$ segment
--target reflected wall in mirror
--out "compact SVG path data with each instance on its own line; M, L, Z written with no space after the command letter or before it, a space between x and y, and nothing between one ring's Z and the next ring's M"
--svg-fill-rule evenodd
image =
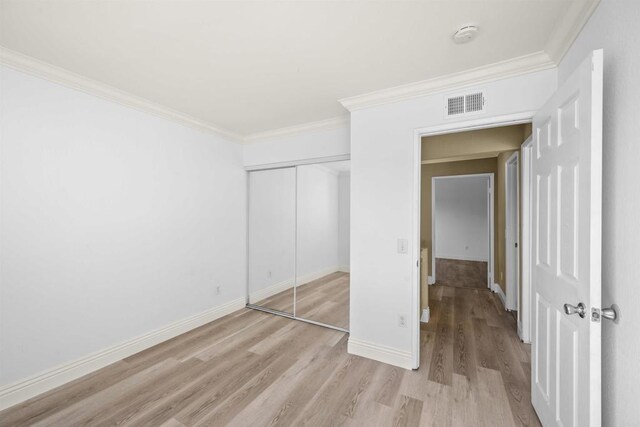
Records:
M294 314L298 317L345 329L349 329L349 283L350 185L350 161L341 161L297 166L297 246L296 309Z
M288 168L249 172L249 187L248 262L248 297L249 303L273 310L293 314L294 308L295 254L296 230L296 169Z

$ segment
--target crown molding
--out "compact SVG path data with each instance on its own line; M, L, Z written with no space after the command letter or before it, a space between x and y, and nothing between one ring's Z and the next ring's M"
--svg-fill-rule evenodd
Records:
M599 4L601 0L573 0L569 5L566 15L560 19L558 24L551 34L545 46L545 50L553 61L558 65L561 61Z
M342 99L338 101L349 111L354 111L364 108L395 102L445 91L489 82L552 68L557 66L573 43L599 4L601 0L575 0L570 2L566 15L560 18L559 24L551 34L545 46L545 50L526 55L464 71L417 82L376 91Z
M200 120L188 115L163 106L141 97L136 96L102 83L34 58L0 46L0 64L80 91L145 112L195 128L222 136L235 142L241 142L243 139L241 135Z
M438 77L372 92L338 100L348 111L353 111L374 106L396 102L440 92L489 82L538 71L554 68L556 65L544 51L538 52L483 66L461 72L453 73Z
M248 143L262 141L270 138L291 136L297 134L314 131L327 130L333 129L347 125L350 123L350 119L348 115L328 119L275 129L251 134L245 137L244 141Z

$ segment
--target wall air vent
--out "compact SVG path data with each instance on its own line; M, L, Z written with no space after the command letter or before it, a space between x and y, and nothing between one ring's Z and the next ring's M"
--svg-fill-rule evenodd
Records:
M445 97L445 118L450 118L464 116L470 114L476 114L484 112L485 102L484 93L482 91Z
M463 114L465 111L465 96L457 96L455 97L451 97L447 99L447 115L451 116L452 115Z

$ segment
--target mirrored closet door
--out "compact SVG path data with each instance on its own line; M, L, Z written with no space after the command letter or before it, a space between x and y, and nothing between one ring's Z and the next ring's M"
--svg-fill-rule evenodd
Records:
M249 172L249 307L263 309L297 319L347 331L349 327L349 303L350 161L344 161L307 164L289 168L255 171Z
M249 264L248 273L248 303L268 309L294 315L294 305L296 224L296 168L285 168L250 172L249 174L248 251Z
M297 175L297 243L296 316L321 323L348 329L349 319L349 192L350 185L349 161L298 166Z

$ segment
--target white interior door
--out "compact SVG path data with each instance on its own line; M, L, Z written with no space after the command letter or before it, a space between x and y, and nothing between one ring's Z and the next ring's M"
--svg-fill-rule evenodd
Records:
M601 421L601 327L599 314L601 306L601 250L602 79L603 54L600 49L589 55L533 119L532 194L532 402L544 426L599 426ZM573 309L565 304L585 307L581 316L579 308Z
M505 196L506 200L505 225L506 285L506 308L509 310L517 310L518 298L518 283L519 273L518 268L519 258L518 238L519 230L518 223L519 219L518 204L518 165L519 159L518 152L515 152L507 161L505 165Z

